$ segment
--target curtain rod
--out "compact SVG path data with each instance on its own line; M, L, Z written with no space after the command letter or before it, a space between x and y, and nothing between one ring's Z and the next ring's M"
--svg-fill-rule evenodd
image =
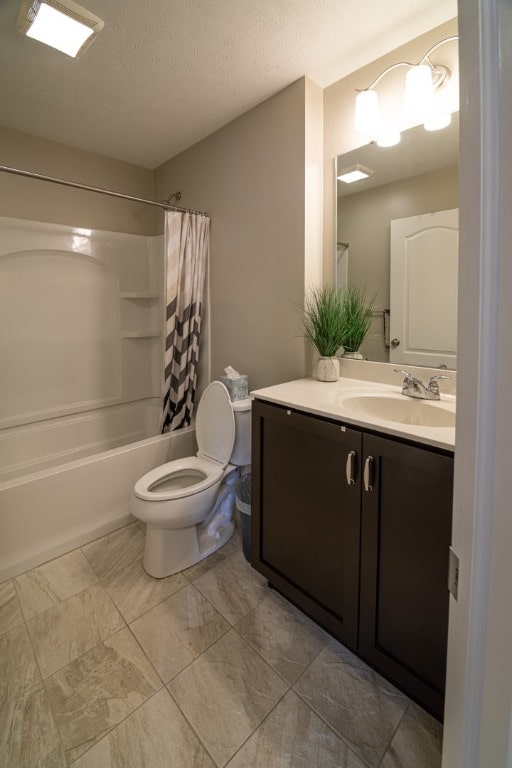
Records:
M2 165L0 165L0 171L13 174L27 177L71 187L107 195L161 208L165 210L172 210L194 214L207 215L206 213L192 209L178 207L168 204L172 198L179 200L181 197L181 192L177 192L168 197L165 202L157 202L101 188L91 186L67 180L23 170Z

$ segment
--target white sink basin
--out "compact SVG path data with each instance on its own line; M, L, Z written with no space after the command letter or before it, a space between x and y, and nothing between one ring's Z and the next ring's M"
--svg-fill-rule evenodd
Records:
M343 406L355 415L367 419L376 418L380 420L425 427L440 428L455 427L455 409L439 401L429 401L403 397L395 397L383 395L369 395L349 396L343 400Z

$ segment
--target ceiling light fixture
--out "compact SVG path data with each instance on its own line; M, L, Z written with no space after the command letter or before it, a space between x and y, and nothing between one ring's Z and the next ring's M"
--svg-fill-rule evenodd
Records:
M92 43L104 26L104 22L99 18L71 0L23 0L17 19L17 29L23 34L58 50L72 57L79 57Z
M355 130L364 133L369 141L376 141L379 146L392 146L400 141L400 134L397 127L390 130L379 115L378 95L375 87L386 74L399 67L408 66L405 85L405 108L407 113L419 122L424 124L425 130L437 130L445 127L451 123L451 114L438 97L438 91L450 81L451 73L448 67L432 63L430 57L433 52L446 43L458 40L458 36L454 35L444 39L432 46L417 64L406 62L399 62L388 67L365 89L357 92L355 108Z
M359 164L355 164L354 166L341 170L337 177L341 181L348 184L367 178L373 175L373 171Z

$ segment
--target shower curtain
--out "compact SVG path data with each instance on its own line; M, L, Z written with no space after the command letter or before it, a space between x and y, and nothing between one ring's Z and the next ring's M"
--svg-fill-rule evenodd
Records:
M166 211L165 218L166 318L166 331L164 361L163 406L161 432L173 431L190 424L193 409L196 387L205 276L209 249L209 231L210 219L207 215L184 212Z

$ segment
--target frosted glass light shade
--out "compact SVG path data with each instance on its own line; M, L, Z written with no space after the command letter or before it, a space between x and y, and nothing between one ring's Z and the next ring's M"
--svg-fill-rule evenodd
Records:
M434 131L443 129L451 124L451 115L448 111L432 110L425 119L424 124L424 128L429 131Z
M373 136L376 132L379 119L378 93L374 90L365 90L357 93L355 104L355 130Z
M405 104L406 110L414 115L421 116L428 114L432 103L433 89L431 68L425 64L420 64L410 68L406 75L405 84Z
M397 126L390 124L383 124L379 129L376 139L376 142L379 147L389 147L397 145L401 140L401 134Z

